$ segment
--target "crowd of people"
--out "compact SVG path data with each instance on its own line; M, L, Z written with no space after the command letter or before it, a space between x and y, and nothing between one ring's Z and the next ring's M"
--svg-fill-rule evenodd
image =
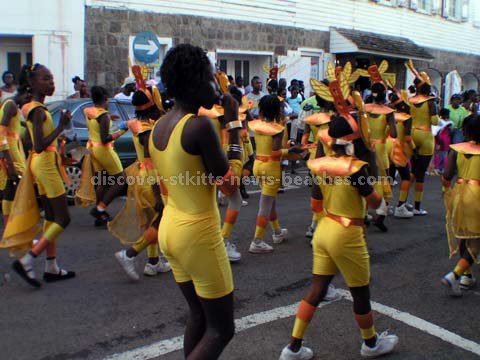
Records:
M77 206L89 207L96 226L105 226L126 247L114 255L128 277L139 280L133 259L145 249L148 259L144 269L145 276L171 271L190 310L184 340L184 356L189 359L217 359L234 335L233 277L230 262L241 259L231 235L240 212L243 198L249 197L242 179L254 175L261 189L256 221L249 248L251 254L270 253L288 237L288 230L279 225L277 197L282 187L282 173L289 164L292 174L298 161L306 161L311 177L311 222L306 233L313 250L312 284L299 306L289 344L281 351L280 360L313 359L313 352L301 343L319 302L339 297L331 281L339 271L352 294L354 316L363 341L360 352L365 359L390 353L398 343L398 337L387 332L377 333L370 304L370 263L366 240L366 227L371 222L384 233L388 230L386 220L388 215L405 218L428 215L422 205L425 177L436 151L441 168L450 254L460 256L457 266L440 280L456 297L476 283L469 269L478 261L480 249L480 118L477 114L476 96L471 93L463 99L455 94L448 109L438 110L428 74L417 71L411 61L405 64L415 77L413 94L398 90L381 77L388 66L386 62L353 71L349 62L342 67L329 66L326 79L322 81L310 80L316 95L305 98L303 83L293 79L288 87L285 79L270 78L265 85L269 94L263 93L261 78L254 77L248 90L240 78L234 79L214 69L203 49L183 43L168 51L161 67L162 91L152 82L146 82L138 65L131 67L134 77L126 79L117 98L131 100L137 115L127 123L116 123L116 131L111 131L114 120L108 111L109 93L101 86L88 87L78 76L72 79L76 92L70 98L91 97L93 105L84 111L89 134L88 152L83 161L81 183L76 195ZM9 83L3 91L15 94L2 102L0 110L0 186L5 227L0 246L18 257L12 265L15 272L30 285L37 288L43 286L33 271L33 264L43 252L46 256L44 282L72 279L76 273L58 266L56 242L70 223L64 183L69 181L64 170L61 149L65 140L60 136L71 120L71 113L64 111L56 127L44 99L55 91L53 75L45 65L23 66L16 90ZM137 161L124 169L114 148L114 141L128 131L132 132ZM127 197L120 211L113 217L107 210L127 185ZM21 121L25 121L32 148L28 156L22 151ZM370 78L370 93L364 94L353 90L359 75ZM216 191L223 193L227 204L222 226ZM393 183L397 173L400 177L398 203L393 205ZM193 183L179 179L194 173L198 177ZM265 236L268 224L272 227L271 243ZM413 206L408 203L410 189L413 193ZM38 199L45 214L41 221ZM94 183L93 177L109 180Z

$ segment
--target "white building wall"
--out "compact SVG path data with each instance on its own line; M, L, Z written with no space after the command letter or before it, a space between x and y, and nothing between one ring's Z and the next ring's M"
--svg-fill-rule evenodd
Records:
M74 91L71 79L75 74L83 78L84 74L84 37L85 15L84 0L15 0L14 3L6 0L1 0L0 5L0 13L2 17L0 24L0 49L2 45L2 36L32 36L32 49L33 63L40 63L46 65L52 72L55 78L56 90L53 99L63 98ZM0 71L4 71L7 66L6 61L0 56Z
M202 0L86 0L86 4L90 6L104 6L112 8L165 13L193 15L256 22L318 30L328 31L330 27L337 27L350 28L390 35L407 37L422 46L480 55L480 44L478 40L480 36L480 10L480 0L469 0L469 18L466 22L446 20L440 14L430 15L417 12L406 7L402 8L382 5L366 0Z

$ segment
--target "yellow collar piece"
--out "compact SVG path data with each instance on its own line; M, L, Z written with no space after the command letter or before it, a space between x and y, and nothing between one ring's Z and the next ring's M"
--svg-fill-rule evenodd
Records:
M276 135L280 133L284 130L284 126L278 123L274 122L268 122L261 120L254 120L249 122L248 123L248 127L255 133L259 135L267 135L271 136Z
M409 120L411 117L411 115L406 113L403 113L395 112L394 116L395 120L395 121L399 122L403 122Z
M417 95L412 97L408 100L410 104L414 104L414 105L423 103L429 100L434 99L435 99L435 97L429 96L419 95Z
M331 121L331 117L334 113L316 113L305 118L304 120L305 124L314 125L322 125L330 122Z
M218 105L214 105L211 109L206 109L202 107L199 110L198 115L201 116L206 116L213 119L213 118L217 118L224 115L224 110L222 106Z
M331 147L334 143L334 139L328 135L328 133L329 129L327 128L323 129L319 129L317 133L317 139L323 144L329 147Z
M329 156L322 157L310 160L307 163L308 168L316 175L326 175L331 177L340 176L349 176L359 171L361 167L367 164L366 162L357 159L351 156L343 156L341 157Z
M30 112L38 107L42 107L43 109L47 109L44 104L41 103L36 101L31 101L23 106L21 110L22 112L23 117L28 120L28 116Z
M365 108L366 112L379 115L386 115L391 113L394 112L394 109L384 105L374 104L365 104Z
M480 155L480 144L476 144L475 142L463 142L465 143L453 144L455 145L450 145L450 148L459 153L465 154L476 155Z

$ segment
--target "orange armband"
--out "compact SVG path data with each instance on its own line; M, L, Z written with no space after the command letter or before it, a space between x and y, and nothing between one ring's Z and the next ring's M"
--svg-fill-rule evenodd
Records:
M124 130L120 130L118 131L117 131L111 134L113 140L115 140L119 138L121 136L127 132Z
M319 200L312 197L310 199L310 203L311 209L313 213L321 213L323 210L323 200Z
M236 176L235 175L232 166L230 166L226 174L220 179L216 181L216 183L222 193L223 193L227 196L229 196L233 194L239 186L239 181L240 179Z

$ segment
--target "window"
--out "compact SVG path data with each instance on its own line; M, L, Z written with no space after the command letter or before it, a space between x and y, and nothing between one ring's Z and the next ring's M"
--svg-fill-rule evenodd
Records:
M442 16L446 18L458 21L467 21L469 17L469 0L443 0L443 7Z
M86 121L84 113L84 110L88 107L92 106L92 103L88 103L81 106L79 107L73 112L72 117L72 123L75 128L81 128L85 129L87 128Z
M7 64L8 70L14 73L15 74L15 78L18 79L19 73L20 75L21 65L21 53L17 52L8 52L7 55Z
M119 103L121 107L127 115L128 117L128 119L134 119L136 116L135 111L135 107L130 103L124 102L120 102L122 103Z
M250 82L250 63L248 60L244 60L243 63L243 83L245 84L249 84Z
M219 66L221 71L225 73L227 73L227 61L226 59L222 59L221 61L220 59L220 66Z
M31 52L27 52L26 55L26 64L30 66L33 64L32 55L32 53Z

